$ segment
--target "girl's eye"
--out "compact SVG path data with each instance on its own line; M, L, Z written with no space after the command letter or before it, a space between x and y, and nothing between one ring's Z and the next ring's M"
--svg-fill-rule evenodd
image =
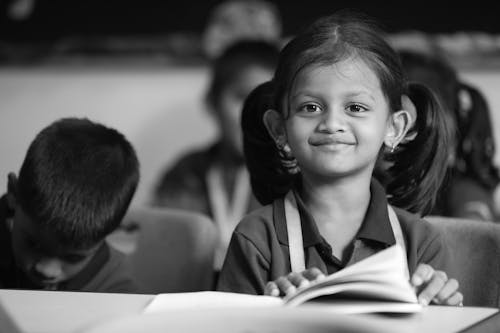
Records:
M357 104L352 104L347 107L348 111L355 113L357 113L367 111L367 107L366 109L364 106Z
M319 105L313 104L305 104L300 107L300 111L302 111L308 113L313 113L321 111L321 109Z

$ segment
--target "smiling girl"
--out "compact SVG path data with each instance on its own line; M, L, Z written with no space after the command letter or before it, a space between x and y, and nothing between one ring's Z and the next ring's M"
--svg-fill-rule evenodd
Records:
M218 284L218 290L279 296L294 293L298 287L337 271L395 244L401 245L406 254L410 281L416 289L420 303L459 305L462 301L457 281L446 277L447 249L439 232L428 223L410 212L426 212L431 208L445 169L447 133L437 101L424 87L407 84L397 54L383 39L382 34L370 20L358 14L344 11L319 20L293 39L283 50L273 80L259 87L248 97L243 112L244 150L255 196L266 206L247 215L234 232ZM384 187L373 176L375 167L383 164L390 174ZM419 119L415 121L414 107L418 108ZM406 140L410 131L413 140Z

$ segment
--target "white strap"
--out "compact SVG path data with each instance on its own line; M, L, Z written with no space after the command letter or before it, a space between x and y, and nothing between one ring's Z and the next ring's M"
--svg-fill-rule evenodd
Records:
M405 271L404 274L408 281L410 278L409 270L406 258L407 258L406 244L404 238L400 223L398 218L392 206L387 204L389 218L391 225L392 230L396 241L396 244L400 246L403 252L403 258L405 258L404 267Z
M303 237L299 213L297 208L297 204L293 192L289 191L284 200L285 215L288 237L288 241L290 256L291 272L301 272L305 270L305 260L303 244ZM401 246L405 258L407 259L406 246L399 220L392 207L388 204L388 213L391 226L397 244ZM406 259L404 263L405 271L405 275L409 280L409 271Z
M209 169L207 173L206 180L208 192L208 197L214 221L219 231L219 240L215 255L214 264L214 268L219 270L222 266L232 233L235 227L245 214L250 196L250 187L249 176L246 168L242 167L236 171L235 181L232 195L228 197L224 184L222 168L214 166Z
M293 192L289 190L284 200L285 215L287 228L290 257L291 271L294 272L301 272L305 270L305 261L303 243L303 238L300 217L297 207L297 204Z

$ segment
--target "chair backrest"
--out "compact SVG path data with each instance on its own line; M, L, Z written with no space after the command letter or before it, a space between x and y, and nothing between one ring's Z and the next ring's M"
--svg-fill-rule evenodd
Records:
M166 208L140 207L131 207L123 221L121 231L116 232L108 237L108 243L127 254L132 274L139 286L141 293L150 293L154 294L170 292L183 292L209 290L213 288L214 278L213 263L216 240L216 231L214 223L207 217L197 213L181 210Z
M471 306L479 306L500 307L500 225L492 222L488 222L455 218L436 216L429 216L424 218L437 227L441 229L449 248L451 256L451 266L448 275L458 280L460 289L464 296L464 305Z

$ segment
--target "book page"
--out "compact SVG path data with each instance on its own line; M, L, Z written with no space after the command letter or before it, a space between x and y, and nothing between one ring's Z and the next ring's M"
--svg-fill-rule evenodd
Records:
M170 310L191 309L207 309L230 308L275 307L283 306L283 300L277 297L252 295L226 292L206 291L200 292L172 293L158 294L148 306L144 309L143 313L152 313Z
M414 303L418 303L416 295L405 275L405 267L406 259L398 245L394 245L367 258L328 276L323 280L314 283L300 290L294 295L284 298L285 303L290 306L298 305L308 300L324 295L331 295L335 294L352 295L358 299L364 296L368 299L388 300L401 302Z

